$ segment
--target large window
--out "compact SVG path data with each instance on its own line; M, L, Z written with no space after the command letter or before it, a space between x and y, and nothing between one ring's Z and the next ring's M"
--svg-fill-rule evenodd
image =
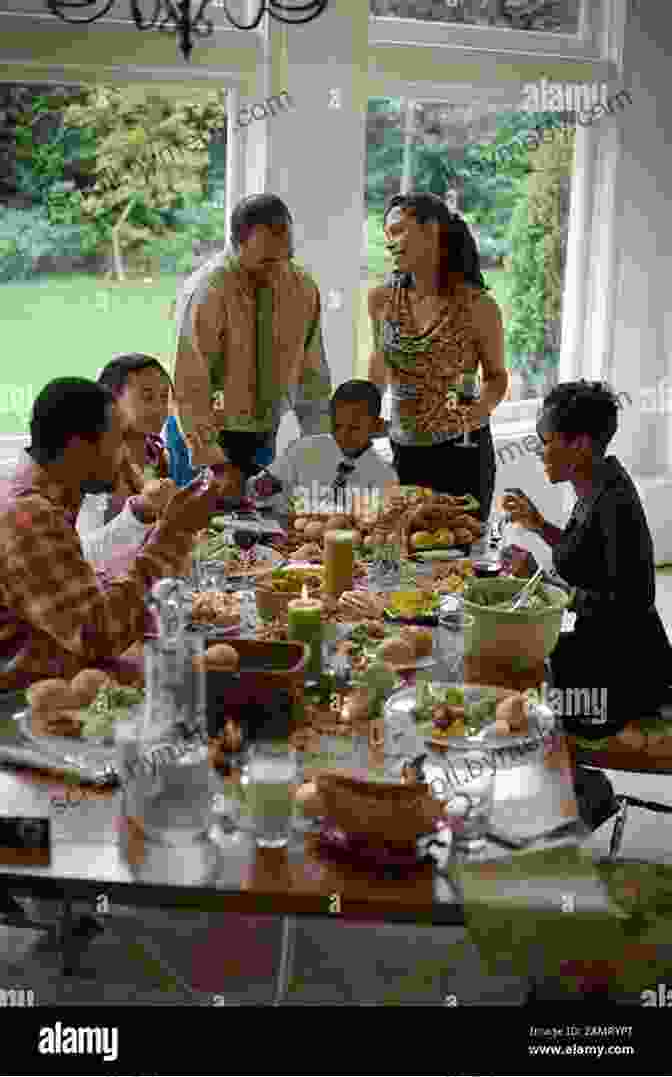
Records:
M579 28L580 0L370 0L370 13L377 16L404 18L479 26L569 34L576 34Z
M534 399L557 383L561 340L562 303L569 211L569 197L574 135L572 129L561 125L558 113L533 114L520 111L520 100L511 95L510 101L494 100L472 87L469 102L371 99L368 108L366 179L366 247L362 263L362 289L358 367L363 375L371 344L366 304L366 291L384 279L392 267L384 248L382 216L385 203L395 192L428 191L440 197L465 218L478 242L484 276L502 310L506 336L506 362L511 374L511 401ZM529 134L537 123L543 128L536 136Z
M170 368L174 346L173 303L182 280L226 241L226 158L225 91L218 106L198 101L167 99L142 88L89 90L76 86L34 85L0 83L0 128L10 152L0 163L0 317L3 328L3 378L0 384L0 435L25 434L34 397L52 377L71 375L93 377L117 353L143 350L156 355Z

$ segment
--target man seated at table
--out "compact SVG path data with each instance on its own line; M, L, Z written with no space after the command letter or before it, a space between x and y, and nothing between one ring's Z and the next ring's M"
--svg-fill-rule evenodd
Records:
M381 393L373 383L362 379L353 379L340 385L330 400L330 416L332 433L303 437L290 444L261 477L249 479L247 487L251 497L273 496L278 514L287 514L292 498L302 497L302 510L316 512L332 510L353 511L353 494L360 494L365 501L370 494L398 484L396 472L373 447L373 439L386 435L386 425L381 416ZM283 487L274 495L278 483Z
M31 442L0 500L0 690L19 690L42 678L72 678L82 669L93 666L117 672L119 656L142 639L148 627L144 595L158 578L175 576L194 545L195 534L206 526L221 491L216 482L206 491L190 487L176 492L147 536L124 577L99 576L85 559L74 524L85 493L111 493L117 481L123 448L123 419L113 395L104 387L82 378L63 378L50 382L35 399L30 426Z

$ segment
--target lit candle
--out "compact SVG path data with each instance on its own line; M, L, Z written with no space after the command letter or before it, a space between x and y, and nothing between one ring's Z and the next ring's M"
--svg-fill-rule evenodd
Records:
M322 655L324 607L321 601L309 598L306 585L304 584L301 599L291 600L288 605L288 639L303 642L309 644L310 650L307 672L311 679L319 679L322 672Z
M334 597L339 597L343 592L353 590L353 569L354 565L353 542L353 531L335 530L326 533L324 537L325 592Z

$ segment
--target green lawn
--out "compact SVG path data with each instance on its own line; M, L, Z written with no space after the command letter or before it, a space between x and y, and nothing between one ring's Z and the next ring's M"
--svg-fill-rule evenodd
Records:
M176 296L177 275L162 275L147 283L140 279L131 279L124 283L83 275L46 276L27 282L3 284L0 288L0 322L3 326L4 382L0 382L0 435L26 432L33 399L48 381L58 376L81 376L95 378L98 371L116 354L139 351L155 354L170 370L174 352L174 326L169 307ZM366 377L371 338L367 309L367 292L390 270L390 264L376 235L382 233L370 219L370 278L361 282L358 352L353 376ZM484 273L506 315L507 275L503 270Z
M6 382L0 384L0 434L22 433L26 430L32 400L49 380L61 376L81 376L95 378L99 370L116 354L134 351L150 352L171 367L174 345L174 330L169 307L175 297L178 277L166 274L145 284L142 279L119 283L85 275L69 276L46 276L27 282L3 284L0 290L0 322L3 326L3 372Z

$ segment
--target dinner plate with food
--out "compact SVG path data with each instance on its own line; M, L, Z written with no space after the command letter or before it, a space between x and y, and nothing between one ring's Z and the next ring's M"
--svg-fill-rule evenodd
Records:
M386 715L392 718L409 717L413 720L416 731L430 747L439 749L464 748L466 744L477 742L496 753L526 743L535 744L554 727L553 712L531 695L493 686L451 685L429 681L409 689L403 689L391 696L386 705Z
M390 592L388 603L384 610L384 614L387 621L400 624L427 626L435 626L438 622L438 618L441 601L440 595L435 591L430 591L422 589L408 589Z
M366 670L371 662L382 661L399 673L429 668L435 664L433 656L433 636L431 631L417 626L402 627L400 631L393 630L379 621L372 620L353 625L337 626L342 630L335 646L335 655L346 657L355 672Z
M209 637L220 637L234 634L240 630L240 597L234 593L215 591L207 591L193 595L190 625L192 629L204 632Z
M98 768L109 775L115 771L116 755L115 740L115 725L118 720L129 717L134 710L143 704L146 695L143 690L120 684L103 671L95 669L85 669L70 681L58 679L49 679L36 682L25 692L29 707L16 716L16 722L23 736L50 755L73 767Z

